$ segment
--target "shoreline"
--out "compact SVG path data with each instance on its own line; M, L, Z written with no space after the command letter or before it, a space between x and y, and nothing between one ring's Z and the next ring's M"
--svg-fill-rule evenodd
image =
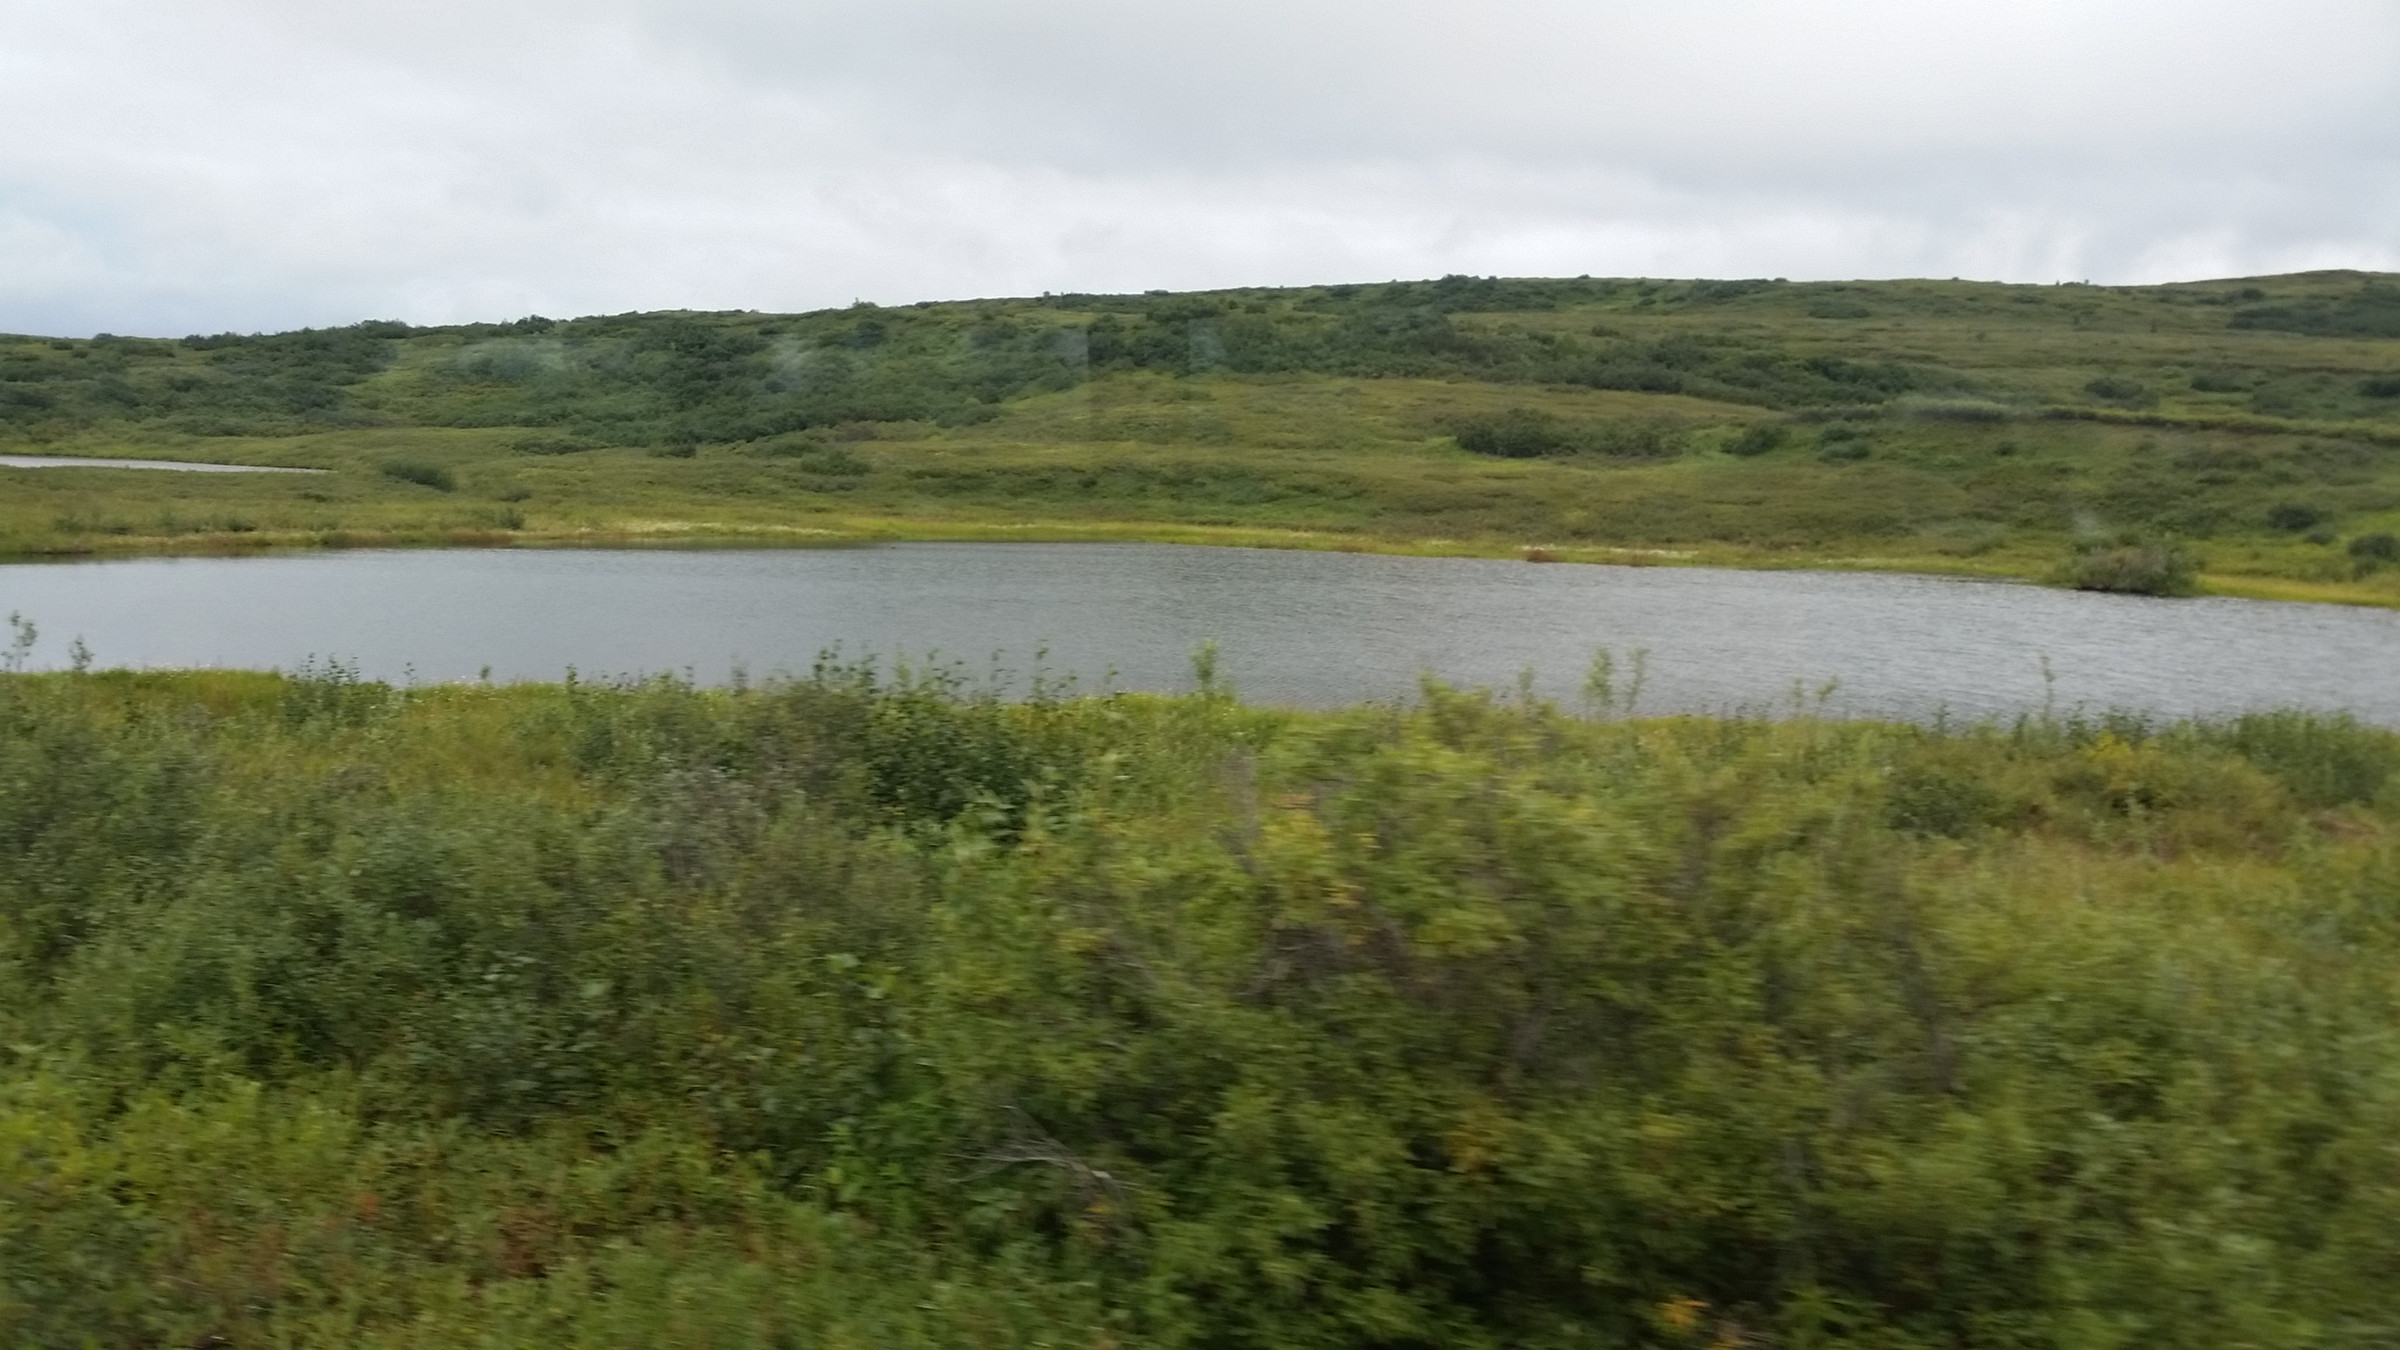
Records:
M1687 548L1521 543L1449 538L1394 538L1333 531L1130 521L941 521L874 517L845 519L826 526L733 525L702 521L649 521L608 528L504 530L496 528L211 532L164 536L130 536L0 553L0 565L116 561L144 558L259 556L357 549L517 548L686 549L751 548L839 548L906 542L1148 543L1523 561L1531 565L1663 566L1755 571L1851 571L1968 578L2042 585L2047 560L2019 554L1987 562L1920 555L1793 554L1705 545ZM2351 582L2326 582L2203 571L2195 595L2400 610L2400 597Z

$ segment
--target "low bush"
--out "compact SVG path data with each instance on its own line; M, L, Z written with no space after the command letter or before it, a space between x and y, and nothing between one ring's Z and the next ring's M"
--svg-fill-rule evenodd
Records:
M1761 422L1745 427L1725 444L1724 449L1726 453L1740 457L1754 457L1772 452L1790 443L1790 432L1787 426L1778 422Z
M457 485L454 474L447 467L423 461L403 460L384 463L380 468L381 475L394 480L413 484L444 492L454 491Z
M2306 503L2286 501L2272 504L2265 513L2265 522L2272 529L2287 532L2299 532L2308 530L2325 522L2327 515L2320 507Z
M2388 532L2377 532L2357 536L2348 543L2347 550L2350 556L2357 559L2384 562L2400 561L2400 537Z
M1458 447L1473 453L1508 458L1530 458L1567 453L1574 445L1565 425L1552 414L1519 406L1494 415L1469 419L1458 424L1453 434Z
M2143 541L2078 546L2056 579L2074 589L2161 597L2190 595L2197 588L2198 560L2187 548L2169 541Z
M2146 407L2156 404L2156 396L2147 386L2136 380L2117 375L2109 374L2096 377L2085 384L2084 391L2093 398L2124 406Z
M1224 695L1002 701L945 674L891 680L831 665L802 680L711 692L674 683L390 689L337 667L294 680L226 672L0 677L0 1345L39 1347L795 1347L1200 1347L2161 1346L2377 1344L2400 1254L2392 876L2400 738L2341 719L2289 712L2170 727L2117 716L1950 730L1804 719L1615 721L1429 686L1418 705L1309 715L1244 708Z
M597 443L582 438L558 435L539 434L521 437L511 442L511 448L518 453L537 455L561 455L582 453L598 448Z

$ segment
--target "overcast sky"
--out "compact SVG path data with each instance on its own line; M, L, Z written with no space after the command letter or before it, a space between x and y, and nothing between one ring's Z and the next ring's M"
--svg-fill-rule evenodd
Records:
M2170 280L2341 266L2400 269L2400 0L1475 0L74 0L0 0L0 330L74 335L271 329L387 316L425 322L665 308L805 309L845 303L1480 274Z

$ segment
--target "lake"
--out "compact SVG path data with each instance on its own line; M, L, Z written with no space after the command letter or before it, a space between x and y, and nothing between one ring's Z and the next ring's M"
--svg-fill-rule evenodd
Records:
M805 670L820 652L959 659L974 673L1074 675L1084 689L1188 689L1193 649L1215 640L1223 673L1249 701L1318 707L1409 696L1423 671L1459 683L1510 688L1530 668L1539 694L1571 701L1596 649L1613 649L1622 681L1637 649L1647 651L1642 711L1781 710L1803 701L1845 714L1967 718L2082 706L2185 716L2282 705L2345 711L2400 727L2400 612L2224 599L2162 600L2058 591L2026 585L1891 574L1613 567L1161 545L915 543L839 549L350 551L234 559L164 559L0 566L0 612L19 611L41 627L31 666L56 669L79 636L103 666L296 667L312 658L353 663L370 678L540 680L673 671L704 681Z

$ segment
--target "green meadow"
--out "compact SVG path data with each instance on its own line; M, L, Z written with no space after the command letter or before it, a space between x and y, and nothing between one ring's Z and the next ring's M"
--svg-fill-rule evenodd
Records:
M119 455L323 468L324 476L174 476L110 470L0 470L0 555L31 556L387 544L800 543L883 538L1123 538L1650 563L1855 567L1990 573L2113 587L2400 604L2400 279L2345 272L2147 287L1487 278L1170 295L1052 296L784 315L663 313L422 328L383 322L278 335L0 340L0 453Z
M1573 709L1429 687L1415 706L1310 714L1249 709L1207 684L1195 695L994 699L945 676L828 667L798 681L708 691L677 684L381 687L334 672L0 675L0 1343L25 1347L713 1348L1100 1347L2364 1347L2390 1345L2400 1207L2400 738L2337 720L2275 713L2204 725L2040 718L1968 729L1792 720L1633 719L1601 670Z

